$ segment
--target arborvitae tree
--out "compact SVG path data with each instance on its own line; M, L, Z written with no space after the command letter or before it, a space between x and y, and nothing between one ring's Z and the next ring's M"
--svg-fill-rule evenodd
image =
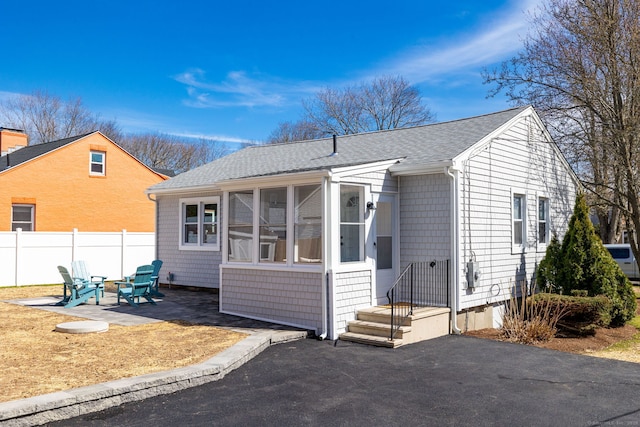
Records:
M584 195L580 193L576 200L574 212L557 258L556 285L560 287L563 294L570 294L572 290L586 290L589 296L606 295L612 302L611 325L616 326L621 325L635 316L636 306L636 300L632 285L601 242L589 217L589 212Z
M536 280L538 286L545 291L554 292L558 292L558 288L559 286L557 278L562 247L557 235L554 234L546 250L545 256L540 263L537 271Z

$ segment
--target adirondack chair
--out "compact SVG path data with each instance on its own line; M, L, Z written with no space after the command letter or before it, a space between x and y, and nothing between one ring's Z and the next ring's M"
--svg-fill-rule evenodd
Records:
M96 297L96 305L99 305L100 292L100 288L90 282L74 279L72 277L66 267L58 266L58 269L64 280L64 287L63 300L57 303L56 305L61 305L65 308L71 308L88 301L92 297Z
M164 261L158 260L154 260L151 264L154 268L152 275L153 284L152 284L150 292L152 296L161 298L165 295L159 291L159 272Z
M151 288L154 281L152 278L154 269L154 265L144 265L137 268L133 281L115 282L117 289L117 304L120 305L120 298L122 297L132 306L137 307L141 296L151 304L156 305L155 301L151 298Z
M102 296L104 296L104 282L107 277L105 276L98 276L90 275L87 267L85 262L81 260L72 261L72 276L74 280L78 279L79 280L88 282L96 286L100 289Z

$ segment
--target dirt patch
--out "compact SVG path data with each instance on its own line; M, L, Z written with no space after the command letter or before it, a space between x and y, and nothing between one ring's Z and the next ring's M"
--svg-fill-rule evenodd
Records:
M595 335L580 337L555 337L546 342L529 344L537 347L544 348L566 352L640 363L640 333L637 328L629 324L616 328L597 328ZM463 333L466 335L502 341L508 341L501 337L499 329L482 329L475 331L470 331ZM640 307L637 313L640 314Z
M181 321L172 321L133 326L110 325L109 331L102 333L78 334L67 334L54 331L56 324L86 319L8 303L0 302L0 379L0 402L29 397L124 378L183 367L203 362L245 338L248 335L215 327L188 323ZM0 288L0 300L6 300L47 296L60 296L60 287L40 286L13 288Z

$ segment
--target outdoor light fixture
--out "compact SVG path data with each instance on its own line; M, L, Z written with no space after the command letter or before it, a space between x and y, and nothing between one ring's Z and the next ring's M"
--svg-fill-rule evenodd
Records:
M367 210L375 210L376 208L373 202L369 201L370 202L367 202L366 206Z

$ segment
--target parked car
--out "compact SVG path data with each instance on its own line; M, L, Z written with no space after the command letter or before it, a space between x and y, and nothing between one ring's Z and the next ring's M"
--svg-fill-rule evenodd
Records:
M640 279L640 275L636 260L629 244L604 244L605 248L609 251L613 258L618 264L627 277L631 279Z

